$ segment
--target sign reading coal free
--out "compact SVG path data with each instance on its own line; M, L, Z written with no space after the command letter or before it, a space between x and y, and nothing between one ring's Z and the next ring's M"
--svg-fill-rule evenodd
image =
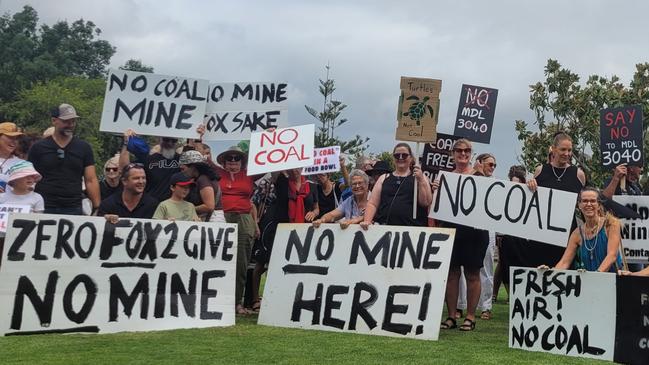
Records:
M313 124L276 129L272 132L256 132L251 134L247 171L248 175L254 175L283 170L307 167L313 165L314 135L315 129Z
M81 332L104 333L234 325L234 293L237 244L237 228L236 224L186 222L137 219L122 219L116 224L111 224L101 217L31 214L11 214L0 269L0 333L6 336L28 334Z
M251 132L259 132L267 129L288 126L288 116L287 83L263 82L252 83L248 82L238 82L236 83L211 83L208 95L205 120L206 131L203 137L204 140L236 140L249 139Z
M473 226L480 229L497 231L503 234L530 239L555 245L565 247L569 237L577 194L563 191L539 187L534 193L524 184L471 175L465 175L448 172L440 172L439 187L436 191L433 200L433 205L430 211L430 217L444 221Z
M100 126L100 131L117 133L121 134L128 129L133 129L137 134L179 138L198 138L197 128L203 121L206 107L209 81L203 80L122 70L111 70L108 77Z
M276 235L258 323L264 325L432 340L437 340L439 332L439 319L442 314L444 294L455 230L423 227L373 226L365 231L355 224L344 230L337 224L323 224L317 229L308 224L279 224Z
M437 133L437 140L433 143L428 143L424 145L424 151L420 162L423 173L431 182L435 180L440 171L453 171L455 167L452 152L452 147L455 141L461 138L452 135Z

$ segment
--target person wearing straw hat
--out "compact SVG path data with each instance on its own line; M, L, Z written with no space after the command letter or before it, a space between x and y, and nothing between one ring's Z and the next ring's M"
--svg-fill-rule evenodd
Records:
M8 179L7 184L13 188L7 190L5 193L0 195L0 204L12 204L30 206L30 213L42 213L44 210L44 202L42 196L34 191L34 187L37 182L41 180L41 176L34 168L32 162L21 160L10 168L8 172Z
M246 165L247 161L247 154L238 146L232 146L217 156L217 163L222 167L217 167L217 172L220 177L220 186L222 193L222 203L226 222L238 224L238 238L237 261L235 294L236 314L248 314L242 303L244 288L246 282L247 268L251 255L252 247L257 229L256 223L251 213L252 209L251 199L254 189L255 178L247 175Z
M15 156L17 146L17 138L23 134L14 123L8 122L0 123L0 193L5 191L8 177L7 172L13 165L23 160Z
M186 200L194 204L197 214L202 221L221 222L225 222L222 204L222 195L219 181L220 177L209 165L203 155L198 150L189 150L182 153L179 160L181 171L195 180L196 184L191 190Z

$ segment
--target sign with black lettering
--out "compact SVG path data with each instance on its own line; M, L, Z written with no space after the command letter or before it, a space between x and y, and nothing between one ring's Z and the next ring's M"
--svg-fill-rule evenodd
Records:
M0 232L4 233L7 229L7 225L10 214L21 213L29 213L31 209L30 205L12 204L0 204Z
M439 95L441 91L442 81L434 79L405 77L401 76L400 87L401 91L398 104L397 115L397 120L396 139L404 141L425 142L430 142L436 140L436 131L438 120L440 102Z
M640 105L603 109L600 112L600 147L603 167L614 168L618 165L625 163L634 166L644 166L643 139L643 111Z
M639 213L642 219L620 219L621 226L622 230L621 234L623 250L627 261L633 263L649 264L649 196L614 195L613 200Z
M107 81L106 89L100 127L100 131L117 133L121 134L128 129L133 129L137 134L180 138L198 138L197 127L203 122L207 100L209 82L205 80L121 70L110 70Z
M204 140L235 140L250 139L251 132L258 132L273 127L284 127L288 125L288 102L287 98L288 84L277 82L239 82L235 83L212 83L209 90L205 120L206 131L203 137Z
M476 228L495 231L512 236L526 238L559 246L565 247L568 240L577 197L575 193L539 187L534 193L524 184L472 175L463 175L450 172L440 172L439 187L434 194L430 217L439 220L472 226Z
M306 176L310 175L336 172L340 170L340 146L330 146L332 147L314 148L313 161L313 165L303 168L302 175Z
M615 285L616 275L608 273L582 272L567 270L543 270L515 267L510 269L510 310L509 347L513 348L613 361L615 347L616 299Z
M313 165L314 136L315 128L313 124L276 129L272 132L268 132L264 131L252 133L250 141L247 170L248 175L254 175L283 170L307 167Z
M204 223L139 219L122 219L116 224L109 223L102 217L31 214L11 214L0 269L0 334L7 336L14 335L81 332L96 333L108 333L124 331L141 331L234 325L234 293L237 244L237 224Z
M423 227L373 226L365 231L355 224L344 230L338 224L323 224L317 229L308 224L279 224L276 235L258 323L273 326L335 331L431 340L437 340L447 277L455 230Z
M433 143L428 143L424 145L424 151L420 162L423 173L432 183L437 177L439 171L453 171L455 167L453 159L452 148L454 142L460 138L452 135L437 133L437 140Z
M617 317L614 361L618 363L629 364L647 364L649 357L649 278L645 277L625 276L621 276L617 278L616 286L617 294Z
M495 113L498 90L484 87L463 84L461 91L454 132L455 136L463 137L475 142L488 144L490 141Z

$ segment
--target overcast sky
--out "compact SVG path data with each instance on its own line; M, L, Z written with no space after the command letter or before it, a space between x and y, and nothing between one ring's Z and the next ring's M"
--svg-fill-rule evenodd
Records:
M542 80L546 59L553 58L586 80L588 74L619 75L627 85L637 63L649 61L649 27L645 26L649 3L645 1L387 1L151 1L121 0L100 1L50 0L32 1L0 0L1 13L18 11L27 3L37 10L41 21L50 24L58 20L91 20L103 31L101 36L117 48L110 67L117 67L129 59L139 59L155 68L156 73L208 79L212 81L287 81L290 85L289 118L294 125L315 122L303 105L322 106L322 100L317 88L319 78L325 78L325 65L329 62L337 88L335 98L349 105L344 114L350 122L337 130L341 138L358 134L370 137L370 152L390 151L394 144L395 122L400 76L435 78L443 80L438 131L451 135L462 83L499 89L494 128L490 145L476 144L478 152L493 152L498 158L497 176L505 177L509 166L515 163L520 149L513 126L516 118L532 122L533 115L529 108L529 85Z

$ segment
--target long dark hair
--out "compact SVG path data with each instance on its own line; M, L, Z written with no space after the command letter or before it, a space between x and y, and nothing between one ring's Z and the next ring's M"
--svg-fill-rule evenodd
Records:
M190 164L190 166L194 166L197 170L199 172L199 176L204 175L208 177L211 181L219 181L220 177L218 173L207 164L205 163L193 163L195 164Z

